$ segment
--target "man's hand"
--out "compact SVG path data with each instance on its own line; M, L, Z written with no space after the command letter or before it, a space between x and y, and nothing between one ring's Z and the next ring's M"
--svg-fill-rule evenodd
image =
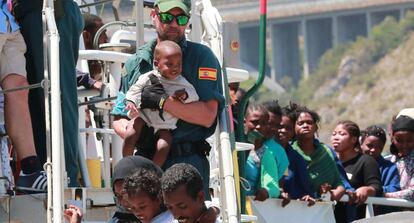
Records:
M151 74L149 77L151 82L151 85L143 87L141 98L141 103L140 107L143 109L148 108L148 109L152 109L163 110L164 103L168 96L159 80L155 75Z

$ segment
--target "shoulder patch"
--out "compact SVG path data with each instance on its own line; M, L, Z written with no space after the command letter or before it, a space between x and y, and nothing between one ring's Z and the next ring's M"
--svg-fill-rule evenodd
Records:
M198 73L198 78L201 80L213 80L213 81L217 80L217 69L211 68L200 67Z

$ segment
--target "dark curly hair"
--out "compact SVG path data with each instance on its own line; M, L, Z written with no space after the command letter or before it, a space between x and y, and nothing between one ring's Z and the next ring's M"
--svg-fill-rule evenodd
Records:
M277 116L281 117L282 115L282 111L281 107L278 102L278 100L274 100L272 101L268 101L263 103L263 106L270 112Z
M288 107L287 105L287 108L289 111L292 121L296 122L301 113L308 113L312 118L313 120L317 125L320 121L320 117L318 113L316 111L312 110L305 106L302 106L292 102L291 101Z
M160 179L161 175L157 173L154 169L150 169L140 168L133 174L125 179L123 188L127 192L128 196L132 196L138 194L139 192L143 192L147 194L150 198L154 200L158 198L161 190L161 183Z
M200 174L196 168L189 164L184 163L180 163L174 165L166 170L161 179L161 189L163 193L170 193L176 190L180 185L185 185L187 194L193 199L196 200L198 193L203 190L203 183L202 178Z
M298 105L296 103L292 102L290 102L289 105L286 106L281 109L282 115L282 116L286 116L293 122L295 122L296 118L296 110L298 107Z
M374 136L377 137L384 145L386 142L386 134L384 129L379 126L375 125L374 125L367 127L365 130L361 131L361 145L365 140L366 138L370 136Z

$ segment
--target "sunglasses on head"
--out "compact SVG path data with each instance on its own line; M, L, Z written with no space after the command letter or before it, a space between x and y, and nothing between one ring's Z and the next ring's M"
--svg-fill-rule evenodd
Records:
M189 21L189 16L185 15L186 14L177 15L175 16L167 12L159 12L158 15L160 19L161 23L167 24L171 23L174 19L175 18L178 25L182 26L187 25L187 24Z

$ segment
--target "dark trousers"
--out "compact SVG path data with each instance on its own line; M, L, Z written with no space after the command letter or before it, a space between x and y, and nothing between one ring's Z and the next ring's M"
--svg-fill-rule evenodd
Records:
M62 119L66 170L70 179L69 186L78 186L77 178L79 170L78 163L78 120L77 91L75 67L78 58L79 38L83 28L83 20L79 8L76 3L70 0L63 0L63 6L65 15L56 21L60 39L59 49L60 51L60 79L62 110ZM41 11L36 10L28 13L21 19L21 31L25 39L27 47L26 59L27 61L27 77L30 84L38 83L44 78L43 67L43 40ZM31 116L36 149L38 156L43 164L46 160L45 113L43 89L34 89L29 91L29 105ZM51 133L56 135L56 132Z
M60 52L60 84L61 92L62 114L62 119L64 142L65 152L66 170L70 179L69 186L78 186L77 178L79 169L78 162L78 155L79 151L78 146L78 117L77 92L76 71L75 69L78 58L79 40L84 25L82 16L78 6L73 0L63 0L63 6L65 15L57 20L57 27L59 32L60 40L59 48Z
M33 11L27 13L22 19L20 23L21 27L21 32L25 40L27 46L26 57L26 61L27 79L29 84L34 84L39 83L44 79L43 48L43 38L41 11ZM38 158L42 164L46 162L46 148L45 125L45 104L43 90L42 88L37 88L29 90L29 96L28 100L32 123L34 141Z

